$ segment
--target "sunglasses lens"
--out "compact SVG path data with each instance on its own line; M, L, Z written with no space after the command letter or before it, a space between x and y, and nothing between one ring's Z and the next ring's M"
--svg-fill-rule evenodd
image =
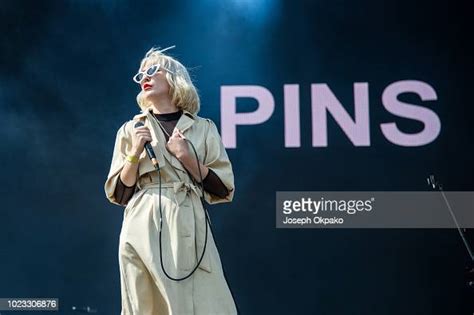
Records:
M148 76L152 76L158 71L159 67L158 65L154 65L152 66L146 70L146 73Z
M138 83L140 83L143 78L143 73L137 73L133 78L134 81Z

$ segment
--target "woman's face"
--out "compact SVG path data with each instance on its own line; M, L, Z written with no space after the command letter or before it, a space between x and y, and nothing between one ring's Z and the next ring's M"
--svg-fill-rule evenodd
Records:
M166 75L166 70L160 69L154 75L150 77L146 75L144 77L140 84L143 96L148 99L153 98L157 96L168 95L170 87L165 75ZM145 71L151 66L157 64L157 62L146 62L142 68L140 68L140 72Z

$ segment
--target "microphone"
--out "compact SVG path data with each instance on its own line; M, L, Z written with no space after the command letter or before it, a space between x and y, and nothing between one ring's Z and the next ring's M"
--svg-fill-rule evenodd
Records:
M149 141L148 140L145 144L145 149L150 160L157 170L159 169L159 165L154 151ZM137 122L134 126L135 128L140 127L145 125L141 122Z

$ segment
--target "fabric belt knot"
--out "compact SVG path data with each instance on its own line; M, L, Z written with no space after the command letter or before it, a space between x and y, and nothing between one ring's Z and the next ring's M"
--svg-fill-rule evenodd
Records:
M182 203L186 197L186 194L191 192L192 191L199 197L201 197L201 190L193 184L185 182L174 182L173 185L174 191L176 195L176 200L178 204L182 204Z

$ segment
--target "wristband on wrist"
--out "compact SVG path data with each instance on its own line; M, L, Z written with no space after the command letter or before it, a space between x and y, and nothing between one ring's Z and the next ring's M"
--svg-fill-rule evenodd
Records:
M134 163L134 164L139 162L139 161L138 157L131 155L127 155L126 158L126 160L132 163Z

